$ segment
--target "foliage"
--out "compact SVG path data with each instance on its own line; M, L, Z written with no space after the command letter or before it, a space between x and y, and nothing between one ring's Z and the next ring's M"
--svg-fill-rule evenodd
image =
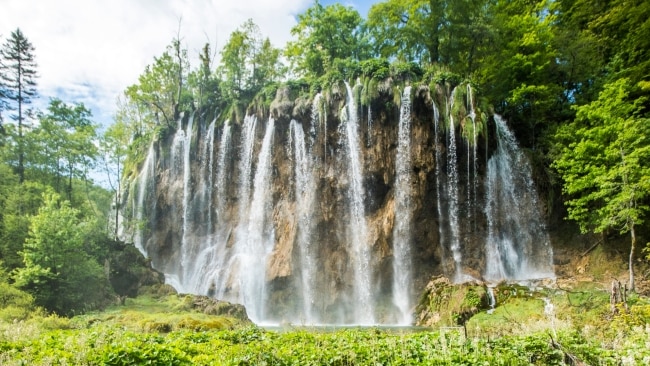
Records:
M615 351L602 347L575 333L565 331L551 340L546 332L524 336L507 336L494 339L478 338L465 339L458 331L425 331L410 333L399 333L374 329L345 329L329 332L294 330L280 332L266 331L254 327L214 332L174 331L166 334L136 333L126 330L100 325L84 329L48 331L36 338L16 341L11 340L0 343L0 361L8 365L21 363L40 364L53 363L128 365L144 364L205 365L211 364L232 365L272 364L277 365L373 365L380 364L403 365L430 364L508 364L563 365L567 354L591 364L616 365L627 359L634 346L641 347L648 336L638 336L634 341ZM641 354L631 358L641 361L645 355Z
M373 46L376 53L382 57L395 57L401 61L425 64L444 64L467 76L476 70L482 55L487 49L487 44L490 39L490 17L491 3L486 1L448 1L410 0L405 1L391 0L372 5L368 17L368 28L374 42Z
M291 60L297 74L312 79L319 77L333 68L337 68L336 60L348 59L358 61L368 58L368 42L363 33L363 20L357 11L352 8L336 3L332 5L324 6L316 0L313 5L303 13L298 15L298 24L292 28L291 32L297 39L288 43L284 54Z
M36 304L42 306L52 312L67 315L82 311L102 303L108 291L106 279L102 268L89 254L92 244L86 241L91 222L79 218L79 211L70 207L69 201L61 201L54 192L44 194L44 205L39 209L39 213L30 219L29 236L25 242L22 254L25 267L17 270L15 274L16 285L34 295Z
M32 168L37 168L39 174L51 177L51 185L60 194L65 194L68 201L73 201L73 184L74 180L87 181L89 172L94 168L94 164L98 156L98 151L95 144L97 136L96 127L91 120L92 114L83 104L68 105L59 99L54 98L50 100L47 113L39 113L39 126L29 133L26 137L29 141L30 148L29 161Z
M17 148L15 154L17 161L16 166L20 184L24 181L24 162L26 150L25 143L23 139L27 120L31 117L33 111L29 106L32 102L32 98L37 95L36 88L37 73L33 46L23 34L20 29L15 29L0 50L0 112L5 108L18 112L11 115L11 119L17 122L17 135L13 136Z
M232 102L240 100L247 104L262 89L265 84L272 83L278 80L284 72L280 62L280 50L273 47L268 38L263 39L259 28L250 18L233 33L221 52L221 64L217 71L222 78L221 89L226 100Z
M187 77L189 63L186 50L180 48L179 40L174 40L162 55L154 58L154 64L146 66L145 71L138 77L138 83L128 87L124 93L127 105L123 107L137 110L138 115L137 122L146 126L162 125L168 128L173 126L181 111L190 111L191 101L191 96L183 82Z
M564 180L564 192L570 197L567 201L569 218L577 221L583 231L601 232L612 229L631 234L630 271L630 286L634 288L632 262L634 258L635 234L635 227L645 222L648 209L646 198L650 195L650 121L642 112L646 97L634 99L633 94L633 87L628 79L623 79L607 85L597 100L587 105L578 107L576 120L560 129L557 136L562 145L559 155L554 164Z
M4 271L2 262L0 262L0 321L9 322L24 320L30 317L31 313L36 311L33 297L27 293L16 288L9 284L9 277Z

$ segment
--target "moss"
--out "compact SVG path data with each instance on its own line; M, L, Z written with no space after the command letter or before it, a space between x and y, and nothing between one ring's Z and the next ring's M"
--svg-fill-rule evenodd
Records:
M418 319L417 325L462 325L475 314L487 307L487 294L485 288L481 285L472 283L458 284L451 284L447 278L439 277L434 279L428 284L417 308Z

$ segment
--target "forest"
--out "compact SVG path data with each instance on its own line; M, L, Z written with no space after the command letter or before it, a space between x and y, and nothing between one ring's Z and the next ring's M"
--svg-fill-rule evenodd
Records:
M374 4L365 16L342 4L324 5L317 0L298 17L285 48L276 48L251 19L241 25L218 51L208 42L196 56L183 45L182 30L120 96L111 126L99 126L86 106L52 97L43 111L33 107L38 95L38 61L28 35L18 29L0 38L0 313L0 363L5 364L162 364L434 364L645 364L650 358L646 345L650 336L650 120L650 1L525 0L387 0ZM503 116L531 160L537 188L549 208L547 218L560 217L575 225L572 235L603 238L598 259L625 265L624 301L610 303L611 278L573 291L536 293L537 307L544 310L543 298L554 300L557 311L543 314L546 320L569 324L561 329L530 326L513 331L510 327L530 319L522 288L508 288L510 308L503 306L507 326L491 321L484 311L467 323L458 321L467 308L488 310L484 300L476 300L474 287L460 287L462 309L449 322L462 328L441 328L429 333L347 329L325 332L299 330L267 331L234 316L199 311L195 298L173 293L123 232L147 224L121 213L125 187L137 176L151 143L172 135L183 115L198 111L218 123L241 123L250 111L269 110L279 88L284 87L307 100L346 81L361 80L361 104L369 106L389 79L395 85L469 84L476 90L485 113ZM93 182L93 173L107 176L108 187ZM159 311L158 319L144 314ZM617 253L614 260L602 253Z

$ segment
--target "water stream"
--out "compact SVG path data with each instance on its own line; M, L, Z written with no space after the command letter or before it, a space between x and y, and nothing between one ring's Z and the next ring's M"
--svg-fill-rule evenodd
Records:
M412 321L412 295L411 291L412 279L411 226L412 217L411 198L411 117L411 87L407 86L404 90L401 102L396 161L395 206L395 223L393 229L393 303L399 310L398 324L409 325Z
M345 142L347 150L347 173L349 182L348 195L351 220L349 224L351 251L354 274L353 294L355 305L354 310L355 314L354 318L361 324L373 324L375 313L371 288L371 270L372 253L369 247L364 203L365 197L363 182L363 158L359 144L358 121L358 111L350 85L346 81L347 97L346 103L347 118L344 122L346 138Z

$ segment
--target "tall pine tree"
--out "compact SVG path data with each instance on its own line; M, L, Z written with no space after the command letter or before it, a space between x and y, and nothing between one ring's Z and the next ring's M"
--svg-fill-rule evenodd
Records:
M17 169L20 183L24 182L24 164L25 156L24 129L27 120L32 114L32 110L29 106L33 99L37 95L35 78L37 78L36 65L33 52L34 48L20 30L16 29L7 40L0 51L0 90L2 90L2 97L8 110L17 111L10 115L11 119L17 122L17 137L16 141Z

